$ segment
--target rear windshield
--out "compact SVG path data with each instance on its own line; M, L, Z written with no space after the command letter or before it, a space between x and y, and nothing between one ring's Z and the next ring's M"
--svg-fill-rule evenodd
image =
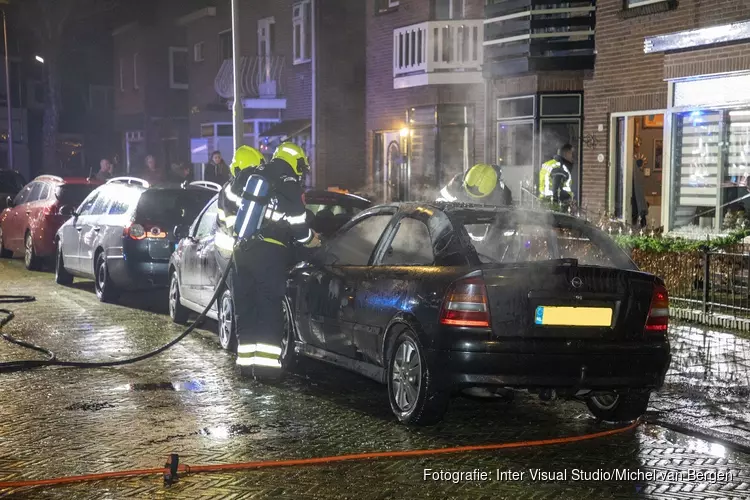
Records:
M25 181L21 175L15 172L0 172L0 193L16 193L20 191L24 186L26 184Z
M633 269L634 265L627 255L605 234L592 227L565 220L546 219L541 216L527 217L508 216L496 217L484 215L462 217L462 223L482 263L513 263L543 261L555 259L568 258L577 259L580 265L585 265Z
M195 218L216 193L206 189L151 189L144 192L141 196L135 214L136 220L146 220L157 222L177 224L181 223L192 222Z
M306 209L310 210L314 215L318 215L320 213L327 214L330 212L331 215L346 215L352 217L362 211L362 209L351 206L345 206L333 203L332 204L318 203L306 204Z
M75 207L79 206L88 195L98 186L94 185L80 184L66 184L68 185L59 186L56 192L56 196L61 205L69 205Z

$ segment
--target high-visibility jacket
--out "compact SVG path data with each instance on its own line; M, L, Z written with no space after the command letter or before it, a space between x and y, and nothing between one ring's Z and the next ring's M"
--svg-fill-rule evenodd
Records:
M509 188L501 180L497 185L494 191L484 198L473 198L467 194L464 185L464 180L465 174L456 174L446 186L442 188L436 201L474 204L498 206L508 206L512 205L512 194Z
M248 178L254 173L261 175L271 184L271 196L259 234L259 238L266 242L286 246L294 243L307 244L313 237L313 233L308 225L305 207L302 201L302 187L299 178L286 161L279 159L275 159L270 162L254 169L249 168L241 171L235 179L225 185L219 195L218 204L218 229L215 239L215 244L222 254L231 253L234 246L236 234L235 226L237 213L242 200L241 195Z
M543 164L539 174L539 198L549 198L553 197L552 182L551 172L556 168L561 168L568 174L568 178L563 185L563 189L572 195L571 178L570 172L567 166L556 157L548 161Z

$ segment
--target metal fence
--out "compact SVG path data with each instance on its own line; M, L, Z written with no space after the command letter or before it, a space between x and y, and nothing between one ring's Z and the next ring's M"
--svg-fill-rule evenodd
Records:
M733 248L731 252L715 251L673 252L657 253L638 251L633 252L634 259L642 270L658 275L664 279L670 294L670 301L673 306L710 313L716 313L739 317L750 317L750 249L741 246Z

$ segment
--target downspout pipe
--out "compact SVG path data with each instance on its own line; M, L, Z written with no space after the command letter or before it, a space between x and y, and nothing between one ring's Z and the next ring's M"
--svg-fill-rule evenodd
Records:
M317 101L318 97L317 92L317 38L318 2L315 0L311 0L310 6L311 14L311 38L312 42L311 51L311 90L312 96L311 103L311 145L313 153L313 159L311 167L311 188L317 186L318 166L319 157L317 147L318 142L317 137Z

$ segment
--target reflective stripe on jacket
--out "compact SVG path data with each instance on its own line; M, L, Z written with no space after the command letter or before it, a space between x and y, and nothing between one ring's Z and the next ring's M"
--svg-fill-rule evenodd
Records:
M551 159L543 164L539 176L539 194L540 198L547 198L553 196L551 173L555 168L562 167L568 175L568 177L563 187L564 190L572 194L572 188L570 171L566 165L560 162L555 159Z

